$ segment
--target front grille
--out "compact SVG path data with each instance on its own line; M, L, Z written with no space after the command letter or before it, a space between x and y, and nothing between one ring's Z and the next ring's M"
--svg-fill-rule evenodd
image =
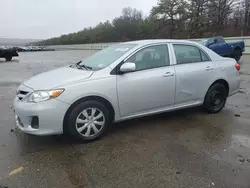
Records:
M18 90L17 92L17 96L19 100L21 100L30 92L22 90Z
M25 91L20 90L19 93L23 95L27 95L28 93L29 92Z
M20 85L16 92L16 99L21 101L22 100L28 95L34 91L34 90L28 87L23 84L21 85Z

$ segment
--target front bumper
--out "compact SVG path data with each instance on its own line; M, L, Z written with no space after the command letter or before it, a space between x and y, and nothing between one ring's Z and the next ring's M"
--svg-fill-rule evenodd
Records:
M62 134L63 132L63 122L66 112L70 106L69 104L63 102L56 99L53 99L46 101L38 103L29 103L19 100L17 96L14 100L13 108L15 113L16 123L16 125L22 132L35 135L51 135ZM33 116L37 116L39 119L39 127L36 129L31 127L31 120Z

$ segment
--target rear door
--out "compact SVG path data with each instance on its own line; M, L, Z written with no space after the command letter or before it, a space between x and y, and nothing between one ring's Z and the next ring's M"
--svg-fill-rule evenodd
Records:
M175 66L174 64L176 75L176 89L175 104L178 105L192 104L193 103L202 102L207 91L213 79L215 70L215 65L210 59L208 55L201 49L197 45L183 44L177 43L179 44L171 44L175 55Z

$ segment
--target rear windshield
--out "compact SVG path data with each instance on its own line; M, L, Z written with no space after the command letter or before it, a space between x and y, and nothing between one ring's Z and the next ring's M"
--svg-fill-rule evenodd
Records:
M94 70L102 69L110 65L111 64L127 52L131 49L137 45L135 44L117 44L104 49L94 54L88 58L82 61L83 62L79 64L81 65L85 65L92 68Z

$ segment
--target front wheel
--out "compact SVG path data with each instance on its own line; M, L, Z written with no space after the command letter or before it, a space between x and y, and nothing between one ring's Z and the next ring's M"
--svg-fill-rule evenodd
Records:
M205 97L204 103L203 105L205 109L208 113L217 113L221 111L224 107L227 99L227 90L225 86L219 83L215 83L217 84L212 85L207 92L206 96Z
M72 110L67 118L67 123L66 127L68 132L72 137L85 141L93 141L101 137L104 133L107 127L110 122L110 115L108 110L101 102L92 100L90 101L85 101L80 103Z

